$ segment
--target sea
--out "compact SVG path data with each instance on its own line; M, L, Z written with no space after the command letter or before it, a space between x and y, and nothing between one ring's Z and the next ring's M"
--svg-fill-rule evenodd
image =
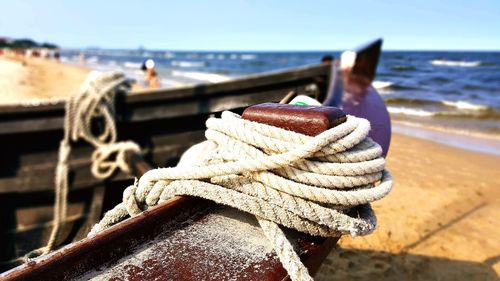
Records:
M464 135L492 138L500 140L500 52L418 51L384 51L381 57L374 86L384 99L394 124L422 127ZM78 64L84 55L86 66L100 71L121 70L140 84L145 84L140 68L145 59L153 59L163 87L171 88L203 83L217 83L248 75L282 70L306 65L317 64L323 55L341 56L339 51L259 52L175 51L136 49L132 50L85 49L81 50L63 50L61 58L63 62Z

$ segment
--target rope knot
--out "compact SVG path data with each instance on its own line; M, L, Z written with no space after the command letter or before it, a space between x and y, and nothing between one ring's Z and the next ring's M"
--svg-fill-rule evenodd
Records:
M118 169L126 173L130 173L130 168L126 160L126 152L131 151L135 153L141 153L140 147L136 143L129 141L120 142L112 144L108 144L100 146L93 152L92 157L92 164L91 169L92 173L96 178L103 179L110 177L114 172Z

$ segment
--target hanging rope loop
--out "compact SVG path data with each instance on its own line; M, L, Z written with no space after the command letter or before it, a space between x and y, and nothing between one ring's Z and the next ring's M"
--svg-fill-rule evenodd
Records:
M53 227L46 246L32 251L26 255L25 260L48 253L56 246L61 226L66 218L67 208L69 162L72 143L82 139L94 146L95 150L92 156L93 163L91 169L93 175L100 179L108 178L118 169L129 173L129 168L125 161L125 152L129 150L140 153L140 147L131 141L116 143L117 135L115 120L115 98L118 93L128 90L128 83L123 73L119 72L102 73L93 71L89 74L77 93L69 97L65 105L64 137L60 144L59 151L59 158L55 173L55 197ZM100 123L100 131L94 128L95 123Z

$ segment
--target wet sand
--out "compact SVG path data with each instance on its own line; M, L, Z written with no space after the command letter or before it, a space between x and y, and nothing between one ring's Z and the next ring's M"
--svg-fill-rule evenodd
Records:
M388 167L395 179L394 189L388 197L374 204L378 219L378 229L370 236L354 238L346 237L342 238L337 249L333 250L317 276L318 280L498 280L500 272L500 228L497 223L500 216L500 157L466 150L399 134L394 134L388 158ZM75 91L88 73L88 69L42 60L29 60L23 65L22 60L8 60L0 58L0 103L63 98Z

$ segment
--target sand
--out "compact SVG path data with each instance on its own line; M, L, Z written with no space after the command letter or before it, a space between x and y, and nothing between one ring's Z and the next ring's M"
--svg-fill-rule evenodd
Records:
M389 196L373 205L378 217L378 229L370 236L354 238L342 237L338 249L333 250L318 274L317 280L499 280L500 268L500 229L498 221L500 217L500 157L468 151L420 139L394 134L388 157L388 167L395 179L394 189Z
M69 65L43 59L25 59L17 57L0 57L0 103L10 103L47 100L59 99L64 98L76 91L85 78L89 71L88 69L81 67Z
M394 134L388 158L388 167L395 179L394 189L388 197L374 204L378 219L378 229L370 236L354 238L343 237L337 248L333 250L317 275L318 280L499 280L500 268L500 229L498 221L500 217L500 157L466 150L399 134ZM0 103L37 99L64 98L78 88L89 70L83 68L36 59L26 61L24 66L21 59L12 60L0 57Z

